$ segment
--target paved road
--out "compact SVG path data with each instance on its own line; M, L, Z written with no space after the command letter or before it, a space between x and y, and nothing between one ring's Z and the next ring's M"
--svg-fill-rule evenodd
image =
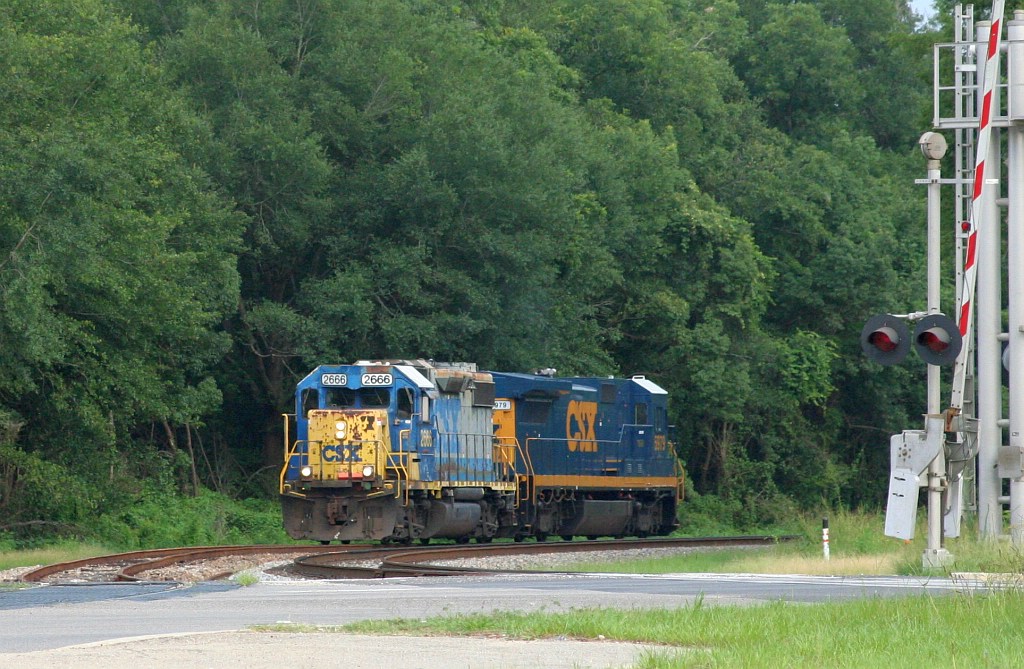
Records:
M540 575L476 578L432 578L350 581L316 581L268 580L245 588L226 584L201 584L193 586L141 585L43 586L25 590L0 592L0 667L4 667L3 654L49 649L126 637L245 629L252 625L285 622L332 625L367 619L426 617L448 614L508 610L553 612L589 606L646 607L675 607L689 604L700 595L706 603L749 603L778 600L805 602L858 598L952 593L957 587L951 580L890 577L829 577L687 574L634 576L618 575Z

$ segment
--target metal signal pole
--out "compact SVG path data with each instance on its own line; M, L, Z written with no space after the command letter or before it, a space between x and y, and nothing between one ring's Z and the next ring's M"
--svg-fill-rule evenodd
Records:
M963 506L976 508L979 534L986 539L1002 536L1005 510L1009 505L1010 537L1016 545L1024 543L1024 10L1016 11L1007 31L1005 85L1000 64L1004 1L994 0L991 21L973 23L973 6L955 6L955 43L934 46L934 129L955 131L955 176L942 180L938 165L945 151L945 140L934 131L921 137L921 148L928 160L928 178L917 182L928 186L928 312L901 315L881 314L867 320L860 341L870 359L882 365L899 364L913 345L929 367L925 430L907 430L890 438L891 466L885 534L907 540L914 536L920 486L928 491L928 545L923 557L924 567L938 566L951 557L942 544L944 537L958 537ZM940 185L955 185L957 287L956 324L939 313L941 223ZM949 406L940 414L939 365L955 362ZM1007 284L1004 304L1001 205L1007 208ZM1003 197L1000 129L1006 129L1008 186ZM1008 419L1003 419L1003 365L1009 370ZM953 85L945 83L942 68L952 65ZM966 489L963 482L976 475L976 492ZM940 57L941 49L951 49L953 58ZM1003 328L1004 307L1008 314L1009 330ZM1008 443L1004 443L1003 430L1008 428ZM912 336L907 325L917 323ZM945 525L939 519L945 509Z

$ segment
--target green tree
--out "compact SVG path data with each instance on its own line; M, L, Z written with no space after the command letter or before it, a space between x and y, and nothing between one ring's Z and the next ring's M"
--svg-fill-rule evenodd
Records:
M844 29L826 25L817 7L808 3L782 4L767 7L767 20L752 35L752 48L746 55L742 75L752 94L761 99L769 123L790 135L814 141L836 128L835 118L851 118L860 107L864 92L856 67L856 52Z
M210 372L229 342L217 326L238 295L234 252L239 222L212 192L206 176L183 156L188 145L208 140L204 128L167 86L159 67L139 45L135 30L100 2L47 2L11 2L0 16L0 68L5 74L0 105L0 299L0 407L21 426L13 445L69 469L93 493L68 509L96 502L127 475L126 464L154 456L143 444L161 444L174 450L176 427L199 422L218 407L219 393Z

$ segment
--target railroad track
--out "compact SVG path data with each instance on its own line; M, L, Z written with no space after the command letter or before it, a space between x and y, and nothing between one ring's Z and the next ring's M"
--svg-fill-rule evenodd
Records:
M490 569L473 566L464 567L434 564L448 561L500 556L521 556L557 553L572 554L600 551L614 551L654 548L704 548L738 546L765 546L795 540L796 536L758 536L605 540L581 542L577 541L557 543L513 543L470 546L456 545L400 549L383 547L364 550L329 552L297 558L288 570L292 574L309 577L334 579L472 575L508 573L559 573L550 571L532 572L526 570ZM379 562L372 566L365 565L367 561Z
M32 583L107 583L144 581L146 574L177 565L205 562L227 557L298 556L285 572L298 576L324 579L405 577L508 573L527 573L520 571L437 565L437 562L485 557L560 553L571 554L607 550L624 550L650 548L698 548L736 546L761 546L796 539L790 536L741 536L679 539L640 539L562 542L558 543L515 543L468 546L464 545L441 545L426 547L410 547L354 545L341 548L333 546L273 545L180 548L137 551L83 559L40 567L23 575L20 580ZM233 569L210 573L202 580L214 580L231 576Z
M191 563L225 557L238 557L262 555L276 555L311 554L338 549L320 546L282 545L254 545L248 546L193 547L143 550L88 558L43 566L22 575L21 580L25 582L137 582L146 579L141 575L147 572L185 563ZM231 573L223 572L205 580L227 577Z

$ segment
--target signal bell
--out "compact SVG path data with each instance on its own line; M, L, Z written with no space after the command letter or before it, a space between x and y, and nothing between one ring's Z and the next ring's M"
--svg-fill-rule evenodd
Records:
M901 362L909 352L911 344L910 333L904 321L889 314L879 314L870 318L863 328L860 339L862 350L873 361L882 365L893 365Z
M962 337L958 327L952 319L944 315L938 314L932 314L921 319L916 325L913 336L915 348L920 356L926 363L939 366L951 364L955 361L962 347Z

